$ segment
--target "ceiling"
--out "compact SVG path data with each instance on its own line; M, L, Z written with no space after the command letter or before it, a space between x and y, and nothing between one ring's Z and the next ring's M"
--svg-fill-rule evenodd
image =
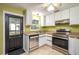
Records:
M53 12L49 12L44 8L44 4L42 3L6 3L9 5L16 7L20 7L26 9L28 9L40 11L45 14L48 14ZM62 3L62 5L60 9L61 10L67 9L75 6L79 5L79 3Z

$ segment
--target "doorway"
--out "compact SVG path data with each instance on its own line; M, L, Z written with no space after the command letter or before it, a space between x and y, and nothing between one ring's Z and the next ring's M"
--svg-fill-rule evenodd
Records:
M16 55L20 54L24 52L23 47L23 17L9 14L5 14L5 53L8 54L12 55Z

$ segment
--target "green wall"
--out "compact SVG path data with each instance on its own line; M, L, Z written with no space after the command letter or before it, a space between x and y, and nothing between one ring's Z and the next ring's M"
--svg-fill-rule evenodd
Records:
M72 33L73 32L79 32L79 25L74 25L64 24L60 24L62 25L50 26L45 26L41 28L41 30L46 31L55 31L57 29L64 29L62 28L70 29Z
M28 26L25 26L25 32L30 32L30 25L26 25Z
M72 32L79 32L79 25L71 25L70 28Z
M50 26L44 26L40 28L40 31L55 31L57 29L61 29L65 28L66 29L70 29L72 33L73 32L79 32L79 25L71 25L71 26L68 24L60 24L62 25ZM25 32L30 32L30 26L26 26L25 28Z
M59 29L66 28L71 30L71 32L79 32L79 25L73 25L65 24L61 24L63 25L58 25L57 24L56 29Z
M4 53L3 52L3 11L6 11L16 13L24 15L23 14L24 9L20 8L16 8L5 4L0 4L0 54Z
M41 30L46 31L55 31L57 29L61 29L65 28L70 29L70 28L69 24L59 24L55 26L43 26L41 29Z
M70 28L69 24L65 23L67 24L60 24L56 25L56 29L70 29Z
M41 31L55 31L56 30L56 26L43 26L42 28L41 26Z
M44 26L40 27L40 30L38 31L44 31L42 32L51 31L55 31L56 27L55 29L55 26ZM25 26L25 32L32 32L30 30L30 26Z

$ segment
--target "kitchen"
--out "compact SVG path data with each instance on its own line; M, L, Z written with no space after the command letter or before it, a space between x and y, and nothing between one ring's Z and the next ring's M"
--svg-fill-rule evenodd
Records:
M11 45L11 43L9 44L14 47L9 47L12 49L9 49L9 54L6 49L8 49L8 47L4 49L3 49L4 54L15 55L20 55L18 54L25 55L79 55L79 45L78 47L79 39L78 41L79 37L79 16L78 18L79 12L78 14L79 10L79 4L77 3L49 3L51 4L43 3L24 3L26 4L21 3L17 4L19 3L7 3L5 4L0 4L0 5L4 6L7 5L11 7L18 8L16 7L22 8L24 9L20 9L23 11L23 16L19 17L11 15L7 15L10 14L15 14L13 13L8 12L4 13L7 14L4 16L9 17L10 17L10 18L9 18L11 21L9 21L11 25L10 24L10 29L8 29L12 32L10 34L12 35L16 34L14 38L14 36L10 36L10 38L11 40L16 39L18 39L14 41L15 42L17 43L13 43L13 41L11 41L15 46ZM11 18L11 17L16 17L14 18L15 19L17 18L20 19L24 19L22 20L24 21L20 20L20 23L17 19L17 21L13 21L11 19L13 19L13 18ZM8 34L7 32L9 32L7 27L8 26L6 22L6 28L5 26L6 32L4 34ZM6 42L5 42L2 44L6 43L6 45L8 45L6 39L7 41L7 38L8 40L7 35L5 35L5 38L4 38ZM20 31L20 35L16 36L19 31ZM16 25L16 29L15 27L14 29L15 25L12 25L14 22ZM19 39L19 38L24 40L18 41L17 40ZM4 8L2 9L6 9L6 10L8 9ZM19 30L19 28L20 28L22 29ZM17 51L14 50L18 49L17 50ZM7 18L5 18L6 19L7 21ZM16 47L15 49L13 48ZM19 10L18 12L20 12ZM17 13L16 15L18 15ZM15 30L15 34L14 32ZM22 24L23 23L23 26Z

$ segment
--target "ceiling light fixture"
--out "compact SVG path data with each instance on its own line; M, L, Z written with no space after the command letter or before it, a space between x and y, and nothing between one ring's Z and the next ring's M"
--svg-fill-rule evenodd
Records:
M51 4L50 4L47 9L49 11L51 11L55 10L54 6Z
M57 3L53 3L53 5L57 7L59 4Z
M50 11L54 11L59 10L60 6L61 8L61 3L50 3L49 5L48 3L47 10Z

